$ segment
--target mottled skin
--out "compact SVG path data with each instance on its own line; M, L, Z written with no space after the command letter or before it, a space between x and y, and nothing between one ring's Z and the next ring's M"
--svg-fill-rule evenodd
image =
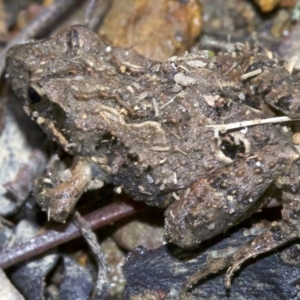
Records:
M273 109L279 110L292 117L298 116L300 105L298 83L284 68L283 63L279 62L263 49L250 50L243 46L233 53L214 56L207 51L172 58L163 64L143 58L134 51L120 48L110 49L92 32L80 25L66 29L52 39L13 47L7 55L7 73L15 92L23 99L26 112L37 121L47 134L75 158L73 166L59 178L52 180L46 178L38 188L38 201L54 220L64 221L84 191L101 187L102 180L111 182L120 187L135 199L151 205L166 207L166 231L171 241L183 247L190 247L221 233L253 213L264 204L260 197L269 186L275 183L283 189L283 210L282 221L225 260L218 260L196 275L187 283L186 288L203 276L232 264L229 275L246 259L270 250L297 237L300 230L299 216L300 210L298 184L300 175L297 161L299 154L291 142L289 133L284 133L280 126L269 124L217 133L206 125L227 123L271 117L275 115ZM258 69L262 72L246 79L241 75Z

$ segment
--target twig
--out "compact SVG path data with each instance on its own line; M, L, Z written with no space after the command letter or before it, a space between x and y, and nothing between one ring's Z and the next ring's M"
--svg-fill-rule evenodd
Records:
M250 72L246 73L241 76L241 79L242 81L247 79L253 77L262 73L262 69L260 68L255 70L254 70Z
M96 8L96 7L98 0L89 0L85 11L85 18L84 23L87 25L89 25L90 21L91 20L93 15Z
M50 249L76 238L80 236L81 234L79 230L73 222L68 224L55 224L52 229L47 231L40 235L30 239L23 243L19 244L0 252L0 267L3 269L7 268L27 259L31 258L45 252ZM135 213L141 210L144 206L133 201L131 202L118 202L110 204L100 209L94 211L88 214L83 217L91 229L96 229Z
M97 27L98 29L101 23L102 23L105 16L105 15L112 4L112 1L108 0L89 0L86 6L84 24L88 26L91 30L96 31Z
M299 121L300 119L293 119L286 116L281 116L283 117L276 117L264 119L260 119L247 121L243 121L234 123L222 124L218 124L206 125L205 127L211 128L215 130L221 131L225 131L233 129L242 128L250 126L271 123L278 123L292 121Z
M108 270L104 254L103 253L98 242L95 234L84 219L80 215L77 211L75 214L74 222L80 231L84 239L85 239L94 255L98 268L98 274L96 284L94 288L91 299L107 299L108 289L109 285L108 274L107 276Z

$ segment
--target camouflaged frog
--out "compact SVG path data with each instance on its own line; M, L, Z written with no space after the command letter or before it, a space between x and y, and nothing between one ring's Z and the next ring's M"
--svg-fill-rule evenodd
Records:
M226 230L257 211L265 203L260 197L273 183L282 188L282 220L234 253L231 258L212 266L189 281L187 287L206 274L231 265L227 277L227 285L233 272L247 259L277 247L297 237L300 231L299 153L292 143L289 131L284 131L280 125L266 124L218 132L208 126L273 117L279 111L293 118L300 115L300 103L297 78L286 71L284 63L275 58L266 50L238 45L235 52L215 55L208 50L171 58L163 64L138 55L134 50L108 47L94 33L82 26L73 26L47 40L14 46L7 55L7 75L16 94L24 100L25 111L40 125L50 138L56 141L67 152L74 155L73 165L54 180L46 176L38 188L37 199L42 208L55 220L64 222L80 197L86 190L100 188L104 181L113 183L137 200L153 206L165 207L165 227L170 240L182 247L191 247Z

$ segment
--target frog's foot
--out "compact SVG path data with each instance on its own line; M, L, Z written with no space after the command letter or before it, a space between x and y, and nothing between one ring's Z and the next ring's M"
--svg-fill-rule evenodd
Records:
M183 299L185 294L185 293L195 285L200 280L205 278L211 274L217 273L218 272L229 266L230 264L228 257L228 256L226 258L222 258L215 260L209 262L206 266L206 267L191 275L181 288L180 294Z
M48 178L47 177L43 178L35 188L34 195L41 208L48 213L48 218L51 218L59 222L64 222L74 207L80 197L87 188L92 180L91 167L89 163L84 160L79 160L75 159L71 168L64 171L60 174L59 179L55 178L55 181Z
M298 237L297 231L293 226L289 226L287 223L283 222L274 222L271 228L261 234L252 240L242 246L236 251L228 256L208 262L205 268L192 275L183 286L181 292L182 295L200 280L204 278L213 273L216 273L228 267L229 267L225 278L225 285L228 290L231 286L231 279L236 271L238 270L245 261L249 259L254 258L260 254L270 251L279 247L285 244L294 239Z
M270 229L265 232L244 245L239 249L232 255L232 260L231 265L228 269L226 273L225 280L225 285L228 290L231 286L231 279L236 271L240 268L243 263L249 259L254 258L260 254L268 252L277 248L289 242L294 239L298 237L297 231L296 231L283 222L274 222Z

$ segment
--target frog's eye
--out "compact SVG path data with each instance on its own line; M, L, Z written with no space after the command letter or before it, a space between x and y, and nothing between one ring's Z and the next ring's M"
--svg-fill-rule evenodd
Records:
M32 107L38 111L41 111L45 109L49 106L49 102L42 88L36 85L33 85L28 88L27 95L29 103Z
M67 32L66 35L66 43L67 47L71 50L75 50L79 48L80 47L79 38L79 34L77 30L73 28Z

